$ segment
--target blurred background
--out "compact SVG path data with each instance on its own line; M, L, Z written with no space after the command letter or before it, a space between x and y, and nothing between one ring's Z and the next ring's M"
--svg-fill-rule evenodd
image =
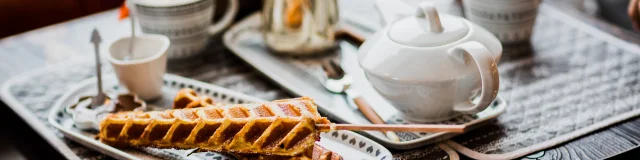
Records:
M92 14L116 8L123 4L123 0L0 0L0 39L13 35ZM63 157L35 132L19 117L10 109L4 103L0 102L0 121L8 125L0 127L0 159L11 159L15 160L24 159L63 159ZM627 14L627 8L630 0L544 0L551 1L557 5L565 5L575 9L569 12L579 12L585 16L595 17L625 29L631 32L638 32L633 30L631 23ZM261 6L262 1L258 0L240 0L240 11L236 19L240 19L253 11L258 10ZM222 7L227 6L224 4L220 4L216 7ZM224 12L224 9L216 9L216 11ZM635 36L639 34L634 34L630 36Z
M66 21L107 10L117 8L123 4L124 0L0 0L0 38L32 30L54 24ZM262 0L240 0L240 12L236 19L239 19L252 11L258 10L261 6ZM215 10L218 14L215 16L221 16L224 11L226 1L220 1Z
M115 8L122 4L125 0L0 0L0 7L0 38L20 33L61 22L103 11ZM594 16L626 29L632 30L632 26L627 15L627 6L630 0L544 0L547 1L556 1L563 4L571 5L579 11L591 16ZM245 0L241 0L241 11L248 14L247 10L258 9L262 1L258 0L249 1ZM216 11L223 11L223 9L216 9ZM219 7L226 5L217 5Z
M0 3L0 22L1 26L0 33L0 37L4 37L15 34L31 30L64 21L102 11L120 6L124 0L2 0Z

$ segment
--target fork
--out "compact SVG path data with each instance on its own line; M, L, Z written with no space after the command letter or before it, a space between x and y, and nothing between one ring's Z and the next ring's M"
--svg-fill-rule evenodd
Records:
M382 119L365 100L364 98L360 96L358 92L354 91L351 87L353 81L352 77L343 70L341 66L340 66L332 60L327 61L329 62L322 63L322 68L325 74L320 74L319 78L326 89L332 93L339 94L345 94L348 98L352 99L358 108L369 121L374 124L386 124ZM394 132L390 131L386 131L385 134L389 139L396 142L400 141L399 137Z

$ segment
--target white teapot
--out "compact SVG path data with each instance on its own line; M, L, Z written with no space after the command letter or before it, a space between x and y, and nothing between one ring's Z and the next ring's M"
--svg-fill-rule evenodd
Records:
M388 23L384 28L365 41L358 51L358 60L368 79L376 90L401 112L404 117L410 120L420 122L429 122L446 120L455 117L461 113L472 114L482 111L491 104L497 95L499 87L499 79L497 65L502 53L502 47L500 41L488 31L460 17L446 14L439 14L434 6L428 3L420 3L414 15L401 17L397 16L399 7L392 6L402 2L387 0L378 0L377 4L385 19ZM471 102L474 97L478 97L477 102Z

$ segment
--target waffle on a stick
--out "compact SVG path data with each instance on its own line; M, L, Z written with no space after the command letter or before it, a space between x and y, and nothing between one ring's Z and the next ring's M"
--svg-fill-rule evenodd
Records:
M341 156L317 144L316 144L311 148L307 148L303 153L293 156L264 155L262 154L232 154L240 160L338 160L342 159ZM174 109L187 108L191 108L208 107L212 106L214 101L210 98L206 96L198 96L194 90L187 88L179 90L174 100L173 107Z
M325 117L321 117L317 111L317 107L312 99L307 97L283 100L259 104L220 105L216 107L208 107L177 109L162 111L138 112L124 112L108 115L101 123L99 137L102 142L116 146L152 147L163 148L198 148L204 151L263 154L268 155L294 156L302 153L313 146L315 141L319 139L319 132L316 128L315 124L326 124L330 123Z

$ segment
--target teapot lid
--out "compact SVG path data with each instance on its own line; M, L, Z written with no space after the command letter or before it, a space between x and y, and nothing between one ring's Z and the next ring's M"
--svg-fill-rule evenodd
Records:
M461 18L444 14L441 17L434 6L428 3L421 3L416 11L415 16L411 16L395 21L390 27L388 34L389 38L397 43L410 46L419 47L429 47L438 46L454 42L466 36L469 31L469 27Z

